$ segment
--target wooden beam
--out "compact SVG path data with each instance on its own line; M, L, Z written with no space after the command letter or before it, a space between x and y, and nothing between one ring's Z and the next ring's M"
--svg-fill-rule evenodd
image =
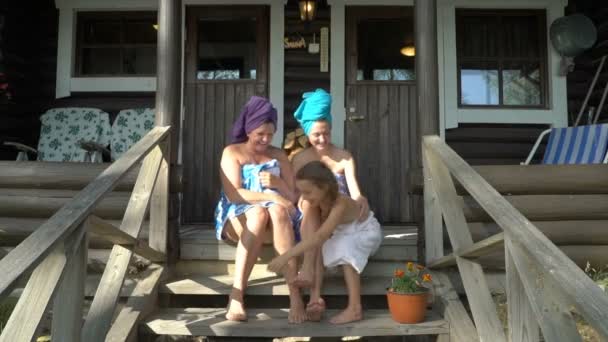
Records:
M506 288L508 317L509 339L510 342L537 342L540 340L539 331L539 327L525 292L523 284L510 253L508 248L505 245L506 280L507 284Z
M432 181L431 176L428 170L428 165L426 165L426 158L423 158L424 172L424 231L425 253L425 259L427 264L444 256L443 223L441 213L441 209L438 203L437 194Z
M70 196L63 191L66 196L58 193L56 198L51 194L47 197L43 196L45 191L39 195L33 194L28 194L29 190L25 191L18 191L25 193L22 195L0 194L0 216L7 217L47 218L52 216L60 209L67 204L71 202L73 198L79 194L79 192L73 191L66 191L74 194ZM124 215L125 209L128 202L129 193L125 192L109 194L100 201L92 211L97 215L106 218L119 219Z
M116 318L107 335L105 341L112 342L124 342L122 341L132 342L137 341L137 330L139 323L155 310L157 306L158 294L158 288L165 271L164 267L157 265L151 265L145 272L141 280L136 285L126 304L121 310Z
M0 279L0 298L6 295L7 289L22 275L37 265L53 248L59 241L68 235L90 214L106 193L110 192L123 176L157 144L159 140L168 134L169 129L165 127L156 127L145 136L128 151L124 154L122 158L110 166L47 221L33 234L27 238L6 256L0 260L0 271L3 275Z
M87 253L88 245L86 233L77 247L74 256L67 263L65 272L53 301L53 314L51 334L54 341L76 342L80 341L83 313L86 277L87 271ZM88 219L79 228L86 232L88 226Z
M85 163L63 162L23 161L0 161L0 188L39 189L81 190L90 183L106 169L109 167L110 163ZM118 191L131 191L133 187L139 172L140 164L136 164L119 182L114 189ZM178 192L181 190L182 180L182 168L177 165L173 165L171 175L171 191Z
M62 278L64 269L69 259L73 257L74 252L81 243L84 234L84 230L74 231L73 235L58 244L33 271L2 333L0 336L0 342L27 341L31 341L33 338L40 321ZM13 254L11 253L0 261L8 259Z
M604 339L608 340L608 298L599 287L546 237L525 217L519 212L462 159L453 151L437 136L426 136L424 140L424 146L430 150L442 160L453 175L482 206L514 241L525 244L530 255L536 263L546 269L552 270L549 274L562 288L564 293L575 307Z
M507 201L519 212L529 220L542 221L575 220L604 220L608 219L608 195L601 194L599 195L530 195L504 196L503 199ZM465 215L468 221L479 222L487 222L492 221L490 214L474 199L470 195L463 198Z
M608 220L565 220L563 221L532 221L533 224L556 245L608 245ZM484 239L502 231L502 229L495 222L469 222L468 224L474 241L478 241Z
M430 268L440 268L452 266L456 264L456 257L469 258L475 259L502 248L504 245L504 233L498 233L498 234L473 244L469 247L457 251L447 256L440 258L433 262L427 265Z
M135 253L153 262L164 261L166 257L165 254L150 247L146 241L135 238L114 225L95 216L90 216L90 231L100 237L114 244L121 245L126 248L130 249Z
M13 247L17 245L40 227L49 218L26 218L4 217L0 217L0 247L8 246ZM95 232L91 232L88 239L89 243L89 248L111 248L113 243L102 237L98 236ZM139 235L141 240L147 240L148 236L148 222L144 222L143 232ZM114 220L103 220L115 226L119 226L122 221Z
M507 238L506 247L522 282L525 293L542 331L545 341L567 341L577 342L582 340L570 311L570 304L564 301L564 295L563 291L548 274L546 270L546 265L539 265L534 260L524 249L519 243L514 243L511 239Z
M540 194L608 194L608 164L590 164L586 165L499 165L471 166L478 173L501 194L523 195ZM422 193L423 179L422 169L415 169L410 172L409 188L411 193ZM468 194L461 185L457 183L457 192L462 195Z
M111 325L113 315L133 252L128 249L116 244L112 249L111 254L87 316L83 329L82 336L82 341L103 341ZM120 229L133 237L137 239L146 215L151 196L158 173L162 158L162 152L159 146L156 146L145 159L136 183Z
M469 342L479 341L479 337L467 311L460 300L459 296L454 289L447 275L439 271L429 271L433 278L432 284L434 289L434 294L437 302L441 307L440 309L444 318L450 323L450 331L451 341L456 342Z
M151 199L150 222L150 236L149 240L150 246L166 254L168 245L168 236L169 232L168 227L169 202L168 181L169 172L170 150L169 146L165 144L161 147L162 159L160 163L159 169ZM173 249L177 249L179 245L173 247Z
M173 127L173 131L170 142L171 150L169 154L172 158L170 162L171 165L176 165L179 142L181 103L181 50L182 45L181 32L182 26L181 22L182 18L181 13L181 0L158 0L158 21L159 27L157 31L157 84L155 104L155 122L157 126L169 126Z
M417 115L418 127L418 133L420 137L429 134L439 134L439 105L438 101L439 97L438 74L437 45L437 0L414 0L415 41L416 53L416 80L418 116ZM416 139L418 145L421 139Z
M456 262L462 278L480 340L485 341L502 341L506 342L506 338L482 269L478 263L456 256ZM457 194L449 172L441 160L424 146L423 155L438 196L438 200L449 235L451 243L455 250L460 250L471 247L473 243L461 206L460 198Z

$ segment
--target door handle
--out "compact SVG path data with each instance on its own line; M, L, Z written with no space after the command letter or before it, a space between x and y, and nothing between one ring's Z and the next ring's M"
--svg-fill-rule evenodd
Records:
M362 121L366 119L365 116L361 115L351 115L353 116L349 116L348 119L349 121L354 122Z

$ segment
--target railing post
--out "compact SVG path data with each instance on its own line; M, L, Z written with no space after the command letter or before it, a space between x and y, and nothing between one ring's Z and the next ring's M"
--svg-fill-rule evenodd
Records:
M422 149L423 175L424 179L423 198L424 196L424 227L425 249L425 256L426 264L428 264L444 255L443 242L443 227L441 211L437 199L437 194L429 170L427 151L423 144Z
M168 227L169 205L169 172L170 150L170 139L168 138L160 146L162 153L162 158L160 168L158 172L151 199L150 208L149 244L152 248L161 252L167 254L168 236L169 232Z
M64 274L53 302L52 337L52 341L72 342L76 342L80 341L81 330L82 326L83 309L87 264L87 256L88 242L86 232L79 245L74 246L76 249L71 260L68 260ZM87 231L88 227L88 220L86 220L76 229Z
M508 318L508 337L510 342L535 342L539 341L539 327L525 292L522 282L511 255L507 243L505 245L506 287Z

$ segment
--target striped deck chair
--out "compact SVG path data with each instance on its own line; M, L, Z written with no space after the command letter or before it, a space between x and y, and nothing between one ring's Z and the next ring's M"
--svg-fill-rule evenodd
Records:
M545 134L549 134L549 139L542 162L542 164L593 164L606 163L608 158L607 152L608 144L608 124L593 124L583 126L558 128L554 128L543 131L537 140L532 150L523 165L528 165L532 159Z

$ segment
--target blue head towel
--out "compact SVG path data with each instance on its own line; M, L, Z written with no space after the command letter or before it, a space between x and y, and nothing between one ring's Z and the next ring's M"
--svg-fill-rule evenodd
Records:
M313 92L307 92L303 94L303 100L294 113L295 118L303 129L306 135L308 135L314 122L321 120L327 121L331 125L332 118L330 113L331 103L331 95L322 89L317 89Z

